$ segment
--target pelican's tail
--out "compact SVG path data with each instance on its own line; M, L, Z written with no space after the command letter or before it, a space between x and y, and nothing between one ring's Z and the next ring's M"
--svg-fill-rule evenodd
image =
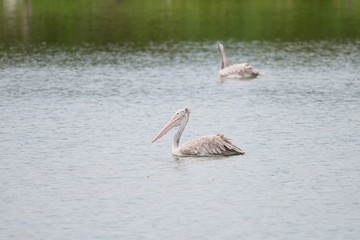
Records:
M217 136L221 138L223 140L223 144L227 149L228 151L233 152L237 154L238 154L242 155L246 153L240 149L240 148L236 146L230 141L232 139L227 138L223 135L221 134L217 134Z

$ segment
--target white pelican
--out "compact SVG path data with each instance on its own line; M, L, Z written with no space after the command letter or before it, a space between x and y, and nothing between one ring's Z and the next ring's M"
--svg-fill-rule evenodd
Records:
M218 42L218 50L221 56L221 70L219 71L219 75L220 79L247 79L254 78L262 74L259 72L253 67L250 64L246 63L237 64L231 65L230 64L225 54L224 48L222 44Z
M179 147L180 138L186 126L189 119L190 113L190 108L186 108L180 110L176 112L175 116L167 123L159 133L152 141L153 143L164 135L171 129L175 127L179 127L174 137L172 147L172 154L178 156L217 156L221 155L223 156L232 155L245 154L241 149L231 143L229 139L220 134L216 135L204 136L186 143Z

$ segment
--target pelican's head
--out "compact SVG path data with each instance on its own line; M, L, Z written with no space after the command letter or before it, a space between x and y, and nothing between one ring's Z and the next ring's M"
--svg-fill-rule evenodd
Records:
M178 126L182 124L183 123L187 124L186 123L189 117L190 113L190 108L184 108L186 109L181 109L177 111L173 117L163 128L158 134L152 141L152 143L159 139L160 138L173 128Z

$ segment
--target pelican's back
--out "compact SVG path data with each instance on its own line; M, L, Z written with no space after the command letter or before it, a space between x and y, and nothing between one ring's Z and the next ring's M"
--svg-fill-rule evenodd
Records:
M224 78L243 79L248 79L253 78L259 75L260 75L260 73L248 63L243 63L241 64L235 64L220 70L219 73L220 78Z
M189 156L194 155L206 156L211 155L232 155L245 154L241 149L231 143L230 139L227 138L220 134L216 135L206 136L193 140L184 144L180 147L179 151L181 155Z

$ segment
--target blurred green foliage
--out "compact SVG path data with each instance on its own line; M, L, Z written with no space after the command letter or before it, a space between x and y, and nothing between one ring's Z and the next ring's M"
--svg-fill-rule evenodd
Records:
M67 46L77 45L83 43L100 44L134 42L143 43L169 41L201 41L208 40L213 41L231 39L245 41L262 40L271 41L304 41L330 39L340 40L347 39L360 39L360 1L352 0L246 0L241 1L231 0L226 1L216 0L61 0L0 0L0 42L7 45L18 42L23 43L40 43L59 44Z

